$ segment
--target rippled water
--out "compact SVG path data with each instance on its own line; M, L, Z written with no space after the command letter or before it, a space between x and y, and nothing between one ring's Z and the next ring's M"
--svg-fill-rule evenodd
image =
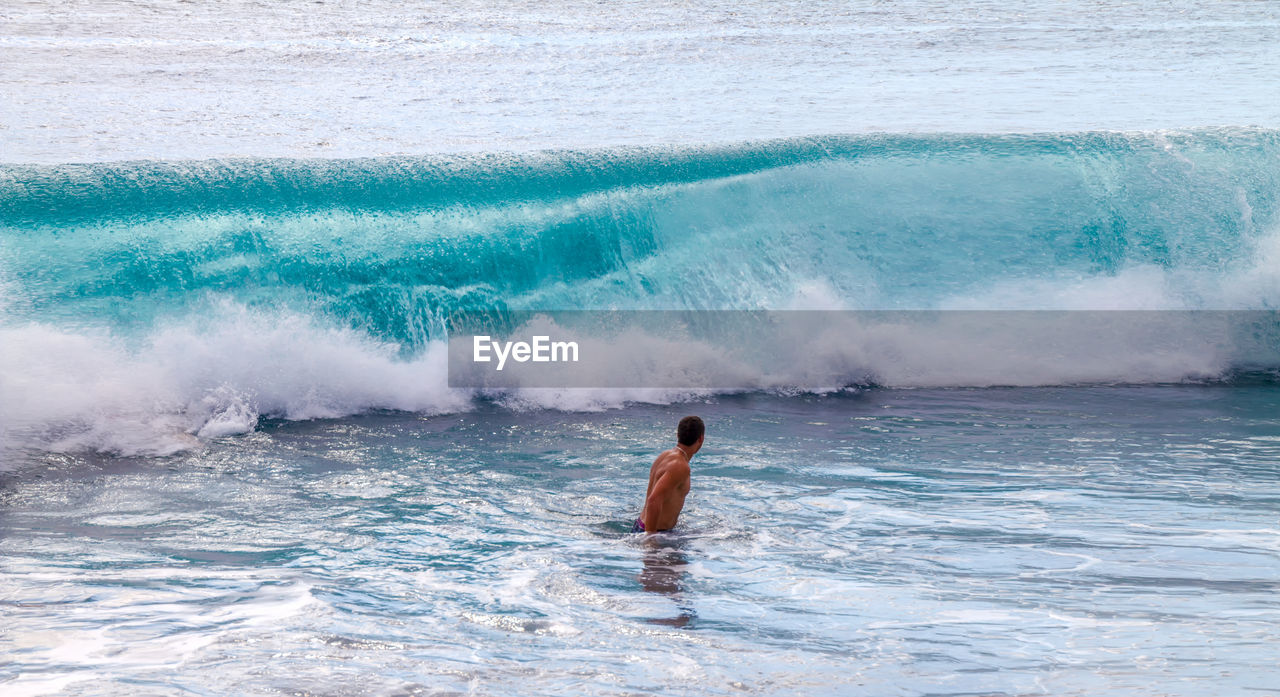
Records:
M0 685L5 695L260 694L899 694L1206 695L1266 693L1280 685L1274 650L1280 637L1280 387L1247 385L873 391L830 397L741 396L679 406L639 406L595 413L515 412L495 407L441 418L389 413L340 420L267 423L256 433L211 442L204 450L157 460L44 455L0 483ZM707 445L693 461L693 490L678 532L642 538L625 532L639 505L649 461L687 410L708 422Z
M0 7L0 162L275 156L349 157L387 154L688 143L875 131L1010 132L1246 126L1280 127L1280 6L1272 2L1059 1L733 2L495 0L456 2L226 0L214 3L160 0L9 0Z

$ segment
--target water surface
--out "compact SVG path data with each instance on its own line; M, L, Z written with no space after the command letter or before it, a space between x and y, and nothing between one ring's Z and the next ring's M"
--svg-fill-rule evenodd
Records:
M43 457L40 465L5 476L0 502L0 596L6 619L0 638L5 694L375 694L891 694L1212 695L1270 690L1278 683L1273 649L1280 636L1280 474L1280 389L1240 385L867 391L828 397L737 396L671 407L655 405L592 413L515 412L490 405L472 413L431 417L386 412L339 420L264 423L259 431L168 458ZM693 489L677 532L646 537L626 534L640 503L649 462L686 411L708 421L707 445L693 461Z

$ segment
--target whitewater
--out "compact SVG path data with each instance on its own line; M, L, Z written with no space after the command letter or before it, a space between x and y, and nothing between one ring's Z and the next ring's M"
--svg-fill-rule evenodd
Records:
M0 672L2 695L1117 695L1275 694L1280 630L1280 61L1277 7L1253 2L552 3L184 2L177 0L17 0L0 8ZM588 379L462 387L448 344L471 316L501 340L547 334L612 360ZM708 424L681 523L672 534L632 535L650 464L687 413Z

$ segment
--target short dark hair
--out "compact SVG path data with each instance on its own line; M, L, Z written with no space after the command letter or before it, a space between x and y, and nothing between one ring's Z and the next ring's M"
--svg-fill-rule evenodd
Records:
M680 445L690 446L696 443L703 435L705 431L705 426L702 420L697 416L690 415L685 417L679 422L677 430L678 442Z

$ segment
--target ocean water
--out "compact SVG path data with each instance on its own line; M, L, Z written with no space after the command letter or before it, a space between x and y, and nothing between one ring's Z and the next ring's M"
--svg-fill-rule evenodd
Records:
M1172 695L1280 694L1275 648L1280 621L1280 364L1274 313L1280 309L1280 14L1270 3L521 4L17 2L0 9L0 695L374 695L489 694ZM472 311L931 311L944 323L864 335L838 324L775 350L779 360L733 372L734 388L450 388L446 345L451 319ZM693 460L693 493L674 533L631 536L650 462L688 412L707 420L707 445ZM1015 361L972 319L998 310L1033 317ZM1039 331L1060 316L1114 317L1108 337ZM1204 326L1248 313L1252 329L1206 341ZM662 332L634 338L631 353L672 351ZM1199 331L1153 330L1140 317L1173 317Z
M346 157L719 142L838 133L897 132L1059 132L1280 125L1280 55L1274 48L1280 13L1271 2L1159 0L814 2L625 0L620 2L497 0L404 3L393 0L224 0L213 4L175 0L7 0L0 9L0 126L0 161L66 162L227 157Z
M3 555L5 694L477 694L1170 695L1271 694L1277 684L1277 529L1280 388L1270 385L877 390L824 396L731 395L678 407L643 405L598 412L515 411L491 405L444 417L381 412L340 420L264 421L255 432L167 458L46 455L38 472L3 480L0 551ZM677 531L646 538L626 533L639 505L651 452L670 437L672 415L699 412L709 427L705 449L693 459L693 490Z

